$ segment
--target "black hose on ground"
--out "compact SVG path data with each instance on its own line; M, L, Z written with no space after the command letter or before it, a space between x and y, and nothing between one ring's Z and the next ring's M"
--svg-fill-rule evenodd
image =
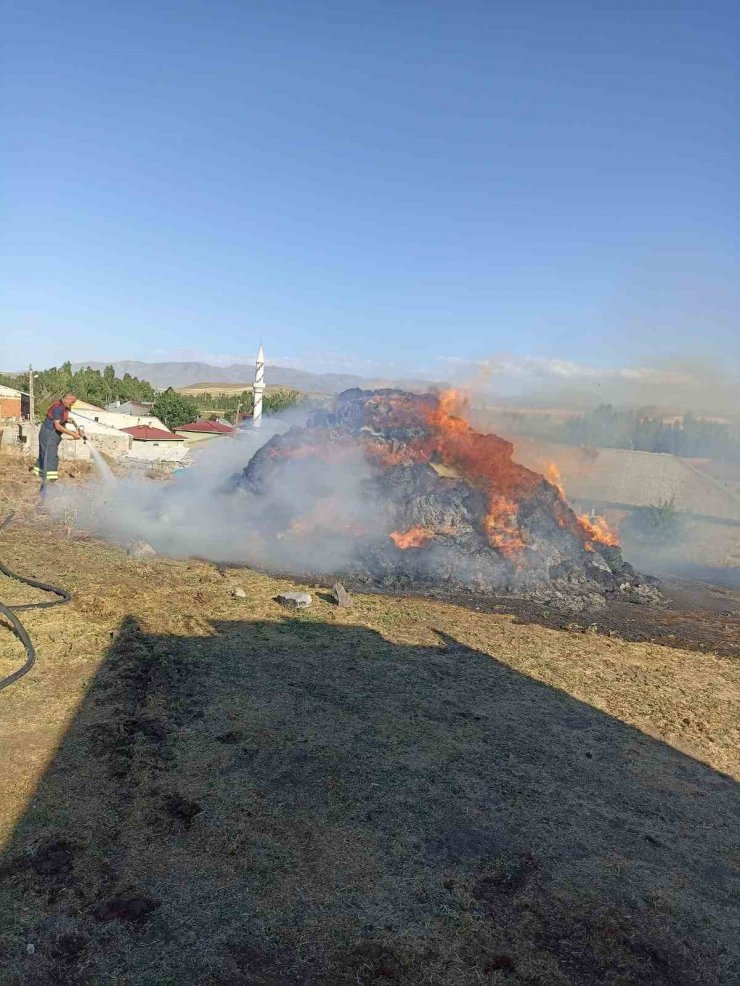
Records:
M0 602L0 616L6 620L11 630L20 641L26 652L26 659L23 666L11 674L0 679L0 691L17 681L30 671L36 660L36 652L29 634L20 619L16 616L16 612L47 608L65 604L71 601L72 595L63 588L19 575L10 570L0 560L0 574L31 587L55 594L60 598L41 602L8 606ZM9 525L15 515L12 511L0 523L0 532Z

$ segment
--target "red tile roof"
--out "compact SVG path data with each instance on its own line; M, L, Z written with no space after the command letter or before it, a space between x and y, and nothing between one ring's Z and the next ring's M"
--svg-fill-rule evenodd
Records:
M126 428L120 430L132 436L135 440L146 441L185 441L180 436L168 431L143 425Z
M176 432L195 433L229 434L234 430L232 426L226 425L219 422L203 421L197 421L176 427Z

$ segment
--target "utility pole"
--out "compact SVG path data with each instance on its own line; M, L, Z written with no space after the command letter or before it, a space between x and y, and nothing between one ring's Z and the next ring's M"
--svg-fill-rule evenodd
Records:
M238 402L236 410L234 425L236 427L238 427L239 423L239 416L242 404Z
M28 384L29 388L29 414L30 424L33 426L35 422L35 412L34 389L34 379L32 365L29 364L28 378L29 382Z

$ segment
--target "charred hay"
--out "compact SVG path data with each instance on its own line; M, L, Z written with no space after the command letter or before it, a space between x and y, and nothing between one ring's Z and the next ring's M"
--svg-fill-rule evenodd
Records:
M361 492L374 509L372 523L355 522L351 528L340 530L332 504L307 501L296 515L281 517L275 537L311 537L317 542L339 537L350 540L349 560L336 572L360 587L437 594L441 590L516 594L570 613L602 609L609 595L655 604L661 598L653 580L644 578L625 562L614 538L575 514L556 485L513 460L513 445L497 436L475 433L458 413L460 407L447 395L417 395L398 390L353 390L339 394L331 408L314 411L305 425L273 437L252 458L234 484L259 496L268 496L290 463L307 458L331 464L361 453L370 470Z

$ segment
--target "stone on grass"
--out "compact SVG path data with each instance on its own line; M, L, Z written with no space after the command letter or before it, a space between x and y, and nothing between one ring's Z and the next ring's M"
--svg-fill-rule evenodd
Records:
M156 556L156 551L148 542L141 540L137 540L128 545L127 554L131 557L139 559L146 558L150 558Z
M332 596L337 605L341 608L350 608L353 604L352 598L341 583L337 582L332 586Z
M247 597L246 592L241 588L236 587L231 594L233 597L242 599Z
M288 592L280 594L276 597L278 602L287 608L294 609L300 609L307 608L311 605L312 599L311 595L306 592Z

